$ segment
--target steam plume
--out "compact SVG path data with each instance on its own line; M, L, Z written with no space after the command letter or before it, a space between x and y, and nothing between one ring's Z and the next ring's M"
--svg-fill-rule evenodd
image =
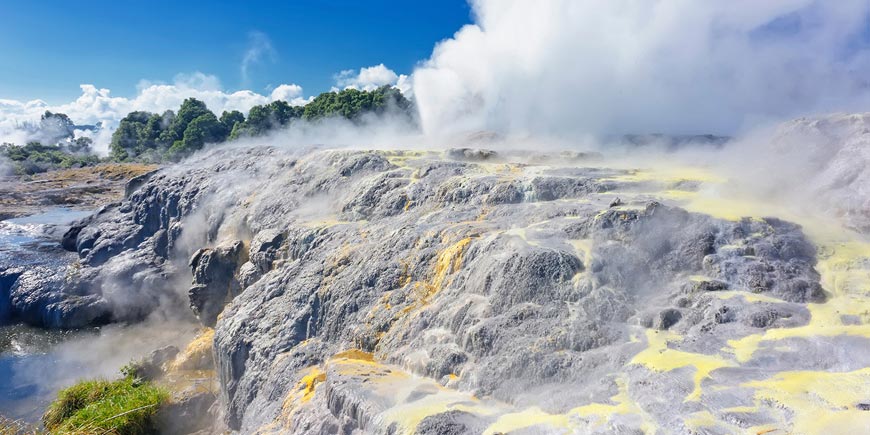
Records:
M793 0L712 2L623 0L608 2L588 0L556 0L538 3L516 0L471 0L476 20L436 46L432 55L413 75L414 92L426 132L488 129L504 132L573 135L579 133L611 134L645 132L684 133L734 133L753 126L818 111L851 110L866 106L870 99L865 73L870 63L866 31L870 3L861 0L831 1Z

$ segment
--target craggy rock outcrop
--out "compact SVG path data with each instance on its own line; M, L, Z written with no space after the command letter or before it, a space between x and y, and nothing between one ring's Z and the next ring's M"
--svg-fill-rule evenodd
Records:
M78 285L70 285L69 281L74 280L65 275L74 272L71 268L56 269L45 267L36 267L22 272L9 291L11 305L14 309L16 319L32 325L40 325L52 328L76 328L107 323L110 317L108 303L99 296Z
M18 243L6 244L0 250L0 325L23 322L33 325L54 328L76 328L107 323L111 318L108 305L99 295L93 294L81 279L80 269L75 262L75 255L50 242L51 238L57 237L65 231L64 225L42 224L18 224L1 222L3 236L17 239Z
M131 178L126 182L124 190L124 197L128 198L155 174L158 170L153 170Z
M226 303L239 294L241 287L236 277L240 265L245 257L243 241L233 241L224 243L214 248L204 248L197 251L190 260L189 265L193 272L193 285L188 292L191 308L204 326L214 326L218 316Z
M775 328L802 326L809 320L805 303L826 301L816 268L816 250L797 225L772 218L725 220L687 211L652 194L639 193L629 171L584 167L580 156L567 167L562 158L522 158L536 164L514 164L511 156L467 150L449 152L299 151L259 148L215 150L152 175L128 200L97 217L78 232L75 244L82 265L78 282L87 282L96 306L104 307L113 319L135 318L155 307L178 304L178 289L190 288L188 301L205 325L215 325L214 352L223 420L240 433L470 433L519 429L547 431L564 420L583 433L601 432L600 421L574 409L591 403L615 433L633 433L652 426L667 428L665 433L686 431L685 423L675 418L725 406L713 390L693 392L690 364L667 372L667 382L644 352L655 352L658 337L672 337L662 350L712 357L730 341ZM601 408L620 404L631 411L602 414ZM728 399L730 404L753 399L745 390ZM761 375L748 369L735 377L746 379ZM525 417L499 418L532 408ZM762 412L754 417L764 421L775 418Z
M8 323L12 316L12 306L10 292L13 285L24 271L16 267L0 271L0 325Z
M169 400L162 404L155 417L155 424L160 434L175 435L223 433L222 427L212 412L215 408L216 396L211 351L213 330L205 329L182 351L172 345L154 351L143 359L127 367L127 373L150 380L170 392Z

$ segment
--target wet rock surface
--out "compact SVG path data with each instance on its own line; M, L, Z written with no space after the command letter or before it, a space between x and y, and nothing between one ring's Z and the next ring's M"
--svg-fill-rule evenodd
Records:
M798 225L773 218L721 219L683 209L679 203L640 193L630 171L585 167L584 155L572 160L523 157L524 164L511 163L512 156L465 149L448 152L302 151L257 148L214 151L153 174L125 201L109 208L82 227L74 238L80 269L60 285L64 303L81 303L69 319L136 319L162 305L191 306L205 325L215 325L214 350L221 419L239 433L446 433L549 432L566 425L584 433L634 433L655 427L672 434L693 430L691 416L730 407L755 407L738 427L782 423L769 407L757 406L751 389L704 389L704 382L735 387L770 376L763 362L776 357L767 350L745 359L743 347L721 352L732 343L773 330L805 327L812 320L807 306L828 301L818 270L818 251Z
M75 262L75 255L64 250L57 241L77 219L90 213L69 209L56 208L30 217L0 221L0 325L22 322L37 326L46 326L52 328L76 328L108 322L108 311L102 300L74 282L78 271Z

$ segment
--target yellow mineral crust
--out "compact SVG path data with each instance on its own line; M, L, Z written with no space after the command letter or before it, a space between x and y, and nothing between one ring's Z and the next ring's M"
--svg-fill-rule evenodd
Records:
M412 434L423 419L429 416L452 410L460 410L482 415L490 415L499 411L499 406L507 406L503 404L486 405L469 393L446 388L431 379L414 375L398 367L380 363L374 360L373 354L356 349L351 349L337 354L321 366L310 367L303 372L301 379L284 400L283 413L285 424L291 425L294 411L307 402L314 396L320 383L334 381L330 376L336 375L341 383L343 377L363 379L358 384L365 386L361 393L371 398L371 402L387 404L387 410L377 417L386 426L397 424L400 433ZM412 393L426 391L422 397L408 400ZM326 379L329 372L330 380Z
M173 361L167 367L169 371L188 370L193 370L198 369L211 362L215 331L211 328L204 328L186 347L183 351L179 353Z
M642 365L654 371L666 372L685 367L690 367L694 369L693 379L694 383L694 389L684 400L689 401L698 401L701 397L702 389L701 385L703 380L709 376L711 372L720 368L734 366L734 364L717 355L710 355L687 352L669 348L668 343L672 341L678 341L682 339L679 335L668 331L647 330L647 348L636 355L629 364Z
M847 335L870 339L870 244L860 237L831 224L784 210L769 202L735 199L703 188L696 192L668 189L651 195L675 201L688 210L728 220L775 215L800 224L809 238L818 248L818 263L816 267L828 296L827 302L806 305L811 315L808 325L791 328L772 328L760 333L729 341L727 347L714 354L693 353L671 348L683 339L673 332L647 330L646 335L647 348L634 356L628 365L640 365L654 371L665 372L683 368L692 368L693 389L683 400L704 404L702 396L706 379L711 389L731 388L739 385L720 385L709 377L716 370L728 367L739 367L750 360L763 343L792 338L812 339ZM768 379L746 382L738 387L752 389L754 403L728 409L706 409L689 415L684 421L687 427L703 432L703 428L732 429L734 433L769 434L789 433L806 434L860 433L855 428L863 428L870 434L870 413L857 408L870 402L870 368L849 372L807 371L777 373ZM613 404L592 404L576 408L564 414L552 414L535 407L503 414L488 428L486 433L503 433L539 425L558 432L568 433L593 426L578 417L598 416L591 424L605 423L616 414L631 414L643 416L644 430L653 434L651 419L631 401L625 383L620 383L620 394L612 399ZM661 181L663 186L669 182L692 180L715 184L724 180L697 170L682 171L674 169L664 172L640 171L614 179L621 181ZM763 409L779 419L778 423L737 430L722 413L733 412L758 413ZM784 303L775 297L736 290L713 293L723 299L740 297L750 303ZM578 241L574 246L578 253L588 257L591 246ZM772 346L773 351L788 349Z
M632 169L623 174L604 179L606 181L637 182L651 182L674 183L688 181L711 183L724 182L723 178L704 168L696 167L669 165L658 165L654 168L642 169Z
M711 354L695 353L677 349L683 338L674 332L645 330L646 347L629 360L626 366L640 366L656 372L669 372L684 368L694 387L683 399L687 406L698 406L699 410L688 415L682 420L688 429L701 433L710 428L727 433L769 434L807 434L870 433L870 412L861 410L870 400L870 367L848 372L814 371L761 372L766 378L726 383L731 377L710 376L718 369L744 366L759 352L794 351L781 340L793 338L813 340L845 335L870 339L870 244L830 222L816 220L778 208L775 204L727 196L714 188L722 179L701 169L671 169L635 172L612 178L617 181L636 182L660 182L661 191L644 193L652 197L675 202L687 210L730 220L776 216L800 224L810 240L818 247L816 268L828 297L826 302L806 305L811 317L807 325L789 328L776 328L728 341L727 346ZM657 433L653 418L632 399L626 374L617 375L618 394L605 403L596 403L575 407L562 414L548 412L538 407L518 409L509 404L475 397L468 393L444 387L433 380L417 376L397 367L379 363L369 354L356 349L337 354L324 368L311 368L285 403L302 403L313 395L319 382L326 382L325 373L366 377L365 392L391 405L378 417L385 426L396 423L400 433L412 433L423 418L451 410L461 410L495 419L484 433L504 433L538 426L550 433L582 433L596 429L605 430L617 417L632 420L648 434ZM463 267L463 257L473 239L467 237L454 242L442 240L447 247L438 253L431 274L424 280L414 281L404 268L402 283L416 287L417 301L397 314L397 320L424 306L438 292L450 285L454 275ZM745 398L729 408L718 408L706 402L705 392L726 390L732 388L747 392ZM749 303L784 303L775 297L733 289L709 294L722 299L741 298ZM774 420L754 427L736 427L727 415L732 413L763 414ZM592 241L569 241L586 264L591 261ZM702 184L697 191L683 191L672 186L679 181L694 181ZM412 401L405 400L413 391L428 393ZM526 228L505 232L525 238ZM633 341L642 342L644 337L633 336Z
M738 366L748 362L766 342L773 351L784 348L773 343L792 338L811 340L840 336L850 336L870 339L870 244L859 235L843 229L834 222L814 218L780 208L773 203L722 196L703 190L692 194L664 195L689 210L725 219L737 220L744 217L777 216L799 224L818 250L816 269L820 275L820 281L828 296L827 302L807 304L811 316L808 325L790 328L772 328L760 333L729 341L727 347L722 350L722 356L734 358L728 364ZM743 383L741 387L754 389L755 407L738 407L745 412L757 412L760 408L771 409L781 418L779 425L764 425L748 429L748 433L784 433L805 434L870 433L870 412L857 409L856 404L870 402L870 368L849 372L821 371L798 371L776 373L768 379ZM749 302L783 302L775 298L739 291L715 293L720 298L742 297ZM652 357L651 349L662 343L660 339L650 341L650 347L637 356L635 360ZM679 363L662 359L656 364L665 367ZM708 369L729 360L713 359ZM710 425L709 415L703 414L704 425ZM703 423L698 418L692 423ZM712 388L729 388L717 385Z
M782 422L795 434L833 434L870 433L870 412L857 408L859 403L867 404L870 399L870 367L850 372L833 372L799 371L777 373L769 379L747 382L741 386L755 389L755 398L756 402L773 401L791 410L789 421Z
M365 361L374 362L374 357L372 353L367 352L357 349L350 349L334 355L333 359L348 359L360 361Z
M288 394L285 399L282 406L282 415L286 418L290 418L298 407L305 404L314 396L317 385L326 380L326 374L316 365L305 370L303 375L300 380L292 390Z
M532 407L516 412L511 412L500 415L495 422L484 431L484 435L493 435L501 433L506 433L535 426L541 426L551 433L569 434L581 429L587 431L598 429L605 429L607 425L614 417L622 415L633 415L640 419L640 428L646 433L651 434L656 432L656 426L652 418L632 400L629 394L626 380L621 378L616 381L619 390L617 394L610 399L610 403L593 403L574 408L563 414L550 414L537 407Z
M461 267L464 253L467 247L470 243L472 239L467 236L444 250L438 255L434 271L434 275L431 281L431 285L436 292L441 289L445 283L448 276L458 271Z
M823 287L828 293L829 299L823 303L807 304L812 317L807 325L793 328L776 328L770 329L761 334L752 335L728 342L737 360L743 362L750 360L762 343L790 338L800 338L827 337L846 335L862 337L870 339L870 326L867 322L870 315L870 254L870 243L852 241L822 245L819 251L819 262L816 267L821 276ZM844 316L857 319L858 323L844 322Z
M453 275L460 270L463 262L463 256L465 251L472 240L472 237L466 237L449 246L438 253L431 277L428 281L419 281L411 282L412 278L407 272L407 266L403 265L404 271L402 281L403 285L412 284L412 291L416 298L416 302L404 308L400 313L404 316L426 305L435 294L443 289L450 284Z

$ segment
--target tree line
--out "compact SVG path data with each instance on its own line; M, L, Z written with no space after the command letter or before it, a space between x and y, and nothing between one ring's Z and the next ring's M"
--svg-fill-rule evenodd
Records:
M165 160L176 160L202 148L207 143L219 143L246 137L257 137L279 128L287 128L298 120L313 121L337 116L357 123L367 114L380 115L392 111L411 120L413 107L397 88L385 86L371 91L362 91L354 89L323 93L304 106L292 106L285 101L277 101L252 107L247 116L238 111L224 111L219 117L209 110L203 102L194 98L185 99L177 113L169 110L159 114L139 111L130 113L121 120L112 137L110 145L110 157L117 161L142 161L157 162Z
M0 144L0 156L10 160L15 172L21 174L32 174L54 169L87 166L106 161L127 162L132 161L158 163L165 161L176 161L202 148L206 143L220 143L241 138L262 136L277 129L292 128L293 123L301 121L315 122L323 119L337 117L358 123L368 116L380 116L388 113L403 117L412 123L415 118L413 104L395 87L385 86L369 91L351 89L321 94L303 106L293 106L283 100L252 107L246 116L237 110L223 112L219 117L207 108L205 103L194 98L186 98L177 112L170 110L160 113L135 111L125 115L112 135L109 156L101 159L92 152L92 140L87 137L74 138L74 131L82 129L98 130L100 126L76 126L66 114L45 112L38 123L26 126L32 139L26 145Z

